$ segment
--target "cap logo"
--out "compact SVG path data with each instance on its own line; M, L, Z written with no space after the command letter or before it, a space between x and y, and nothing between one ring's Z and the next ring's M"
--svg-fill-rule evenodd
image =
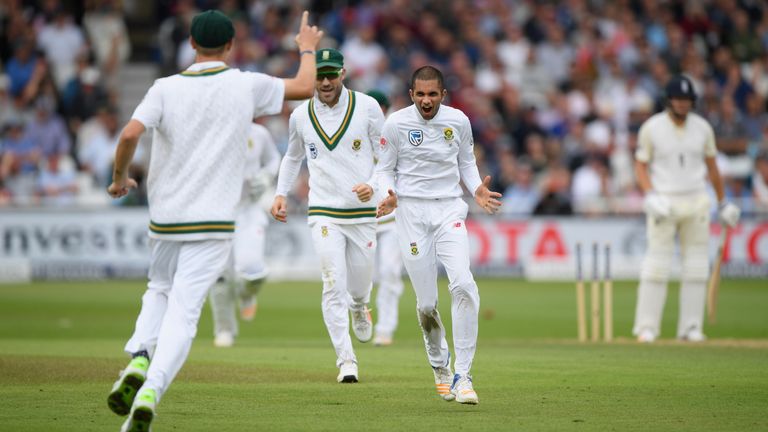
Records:
M688 85L687 81L683 80L681 82L681 88L682 92L687 93L688 91Z
M328 60L330 55L330 52L328 51L324 51L322 54L322 59L324 60Z

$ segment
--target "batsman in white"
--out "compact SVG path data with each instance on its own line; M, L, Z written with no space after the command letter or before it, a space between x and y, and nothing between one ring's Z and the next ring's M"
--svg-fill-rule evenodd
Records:
M107 190L113 198L124 196L137 183L126 175L140 137L147 127L154 129L148 178L150 258L149 280L133 335L124 350L134 358L121 373L108 397L108 406L118 415L129 415L122 427L123 432L149 431L159 402L185 361L196 333L201 310L210 289L224 269L231 250L236 206L241 194L248 131L253 118L280 112L284 99L304 99L312 96L315 64L314 51L323 32L307 24L308 14L304 12L297 39L301 61L296 78L284 79L227 68L225 61L233 46L234 28L230 19L221 12L210 10L195 16L192 21L190 42L196 51L195 64L179 74L156 80L121 133L116 153L113 182Z
M373 342L375 346L387 346L392 344L398 321L399 303L404 287L402 276L402 258L395 225L395 210L388 215L377 219L377 246L375 266L374 281L377 285L376 301L377 313ZM376 90L372 90L366 93L375 99L379 104L386 117L390 104L385 94ZM386 190L380 189L376 196L378 202L386 197Z
M298 176L302 161L306 156L309 175L309 199L308 220L314 245L320 258L323 286L321 303L324 320L336 353L336 365L339 369L338 382L353 383L358 381L358 365L349 333L349 314L351 314L353 332L360 342L368 342L372 336L371 316L367 306L372 285L373 262L376 249L376 210L374 198L375 177L374 166L384 116L376 101L366 94L346 89L343 83L345 73L342 54L334 49L321 49L316 52L316 96L297 107L289 118L289 145L280 167L275 197L271 212L277 221L285 222L287 215L286 196Z
M423 333L429 363L432 367L438 394L446 400L456 400L461 403L478 404L478 397L473 388L470 372L477 345L479 301L478 288L470 269L469 244L465 223L468 207L461 197L463 193L460 182L473 193L476 203L490 215L499 209L501 193L489 191L490 176L481 181L475 159L471 126L468 118L460 111L442 103L447 94L442 73L434 67L424 66L414 72L411 79L410 95L414 104L390 115L382 130L380 159L376 169L382 189L388 190L388 196L379 203L377 216L384 216L398 207L396 223L401 252L417 298L417 315ZM450 355L442 322L438 310L437 261L444 265L449 281L448 285L452 301L453 337L455 353L455 375L451 373Z
M696 97L691 81L683 76L675 76L666 85L667 108L648 119L641 127L639 132L635 168L638 184L645 193L644 208L646 215L648 247L641 272L633 334L642 342L651 343L659 337L662 315L667 293L667 284L675 247L675 236L679 236L682 265L677 339L695 342L704 340L703 327L707 279L709 271L708 248L710 221L709 213L710 203L706 189L706 179L710 179L719 203L719 217L722 223L731 227L738 223L740 211L735 205L724 201L723 185L715 160L717 150L713 130L705 119L691 111Z
M240 201L237 207L232 251L225 272L210 292L210 302L214 324L214 345L218 347L231 347L238 332L238 323L235 310L239 301L240 317L245 321L253 321L257 308L257 295L261 289L268 274L268 270L264 261L265 233L269 221L263 199L267 190L271 189L280 164L280 154L268 129L254 122L250 128L245 159L246 171Z

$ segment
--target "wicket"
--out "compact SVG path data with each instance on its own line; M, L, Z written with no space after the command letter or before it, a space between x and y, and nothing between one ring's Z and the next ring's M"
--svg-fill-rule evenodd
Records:
M604 271L602 280L603 292L603 341L610 342L613 338L613 299L612 280L610 268L610 245L606 243L604 247ZM600 287L601 281L599 275L599 244L595 241L592 245L592 275L590 299L591 303L591 341L596 342L600 340ZM578 340L584 343L587 339L586 307L582 265L582 243L576 243L576 286L577 308L577 322Z
M581 342L586 342L587 338L587 331L586 320L584 284L582 274L581 251L581 243L576 243L577 279L576 284L577 306L578 339Z

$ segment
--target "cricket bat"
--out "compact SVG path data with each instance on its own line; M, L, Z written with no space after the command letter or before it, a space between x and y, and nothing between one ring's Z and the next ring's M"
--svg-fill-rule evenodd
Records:
M715 259L714 265L708 282L707 291L707 316L709 324L714 324L716 320L717 303L720 281L720 275L727 235L727 227L722 224L718 245L718 250Z

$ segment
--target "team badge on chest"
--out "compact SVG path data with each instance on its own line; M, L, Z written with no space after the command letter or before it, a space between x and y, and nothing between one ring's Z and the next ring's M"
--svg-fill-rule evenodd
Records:
M413 145L414 146L419 146L423 141L423 131L421 130L409 130L408 133L408 137L409 143Z
M352 149L355 151L359 151L361 148L361 140L359 139L354 139L352 145Z
M321 226L321 236L324 238L328 237L328 230L327 226Z
M452 141L454 138L454 133L452 129L453 128L445 128L443 132L444 132L444 139L447 141Z
M313 143L309 143L308 148L309 148L310 156L312 159L316 159L318 155L318 151L316 145Z
M419 254L418 248L416 242L412 242L411 244L410 242L410 250L412 255L415 256Z

